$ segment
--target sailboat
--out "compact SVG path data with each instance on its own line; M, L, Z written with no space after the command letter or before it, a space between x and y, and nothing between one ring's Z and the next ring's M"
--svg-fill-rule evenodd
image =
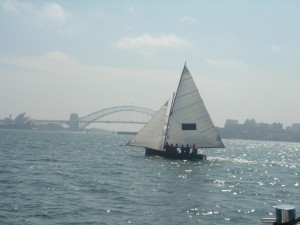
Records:
M175 159L196 160L205 160L207 155L199 154L197 150L190 154L189 151L179 150L179 146L187 147L188 146L194 146L194 149L213 148L221 148L225 147L210 117L194 81L185 63L181 76L177 90L173 96L172 102L167 116L168 106L168 100L149 121L126 145L132 146L145 147L145 155L150 156L158 156ZM171 151L165 146L170 146L171 144L176 151Z

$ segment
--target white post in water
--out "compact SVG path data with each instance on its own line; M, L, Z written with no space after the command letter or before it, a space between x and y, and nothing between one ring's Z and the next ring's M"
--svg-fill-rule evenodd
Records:
M284 223L289 222L293 220L295 220L295 208L294 206L286 205L280 205L275 207L276 211L276 222L279 223Z
M286 205L279 205L274 207L276 212L276 218L263 218L262 217L261 222L267 224L272 224L275 222L279 224L281 224L293 221L294 219L295 221L296 214L295 216L295 211L296 211L294 206Z

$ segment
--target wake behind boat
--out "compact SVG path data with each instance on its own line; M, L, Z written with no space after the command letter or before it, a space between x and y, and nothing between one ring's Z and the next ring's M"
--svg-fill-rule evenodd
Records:
M140 131L126 145L145 147L145 155L158 156L175 159L194 160L205 160L207 155L199 154L197 149L208 148L223 148L224 145L209 115L195 83L185 63L181 76L176 93L173 98L169 113L167 116L168 100L160 109Z

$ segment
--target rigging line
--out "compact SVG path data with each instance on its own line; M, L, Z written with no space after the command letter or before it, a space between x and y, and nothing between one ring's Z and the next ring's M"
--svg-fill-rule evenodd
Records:
M192 104L190 104L187 106L177 109L178 110L173 111L173 113L183 109L185 109L192 106L197 104L203 102L202 98L201 101L198 101Z
M202 132L203 134L210 130L214 128L214 126L208 128ZM206 134L206 136L207 136L207 135Z
M182 81L186 81L187 80L192 79L191 73L190 75L189 73L190 76L184 79L182 79Z
M173 94L173 98L170 110L170 115L172 115L175 102L177 97L178 91L182 81L184 73L185 73L185 69L186 70L188 71L186 65L187 64L185 64L181 74L180 78L176 91L177 92Z
M209 117L209 114L208 113L202 116L197 118L197 120L201 120L202 118Z
M219 143L220 141L221 140L216 140L211 143Z
M182 97L186 97L185 96L193 93L198 92L197 88L196 90L190 92L177 97L177 99Z
M172 119L172 124L177 125L175 124L179 125L176 127L180 127L180 123L181 124L178 120L174 119Z
M177 122L179 121L174 120L174 123L171 124L173 124L175 128L179 129L181 124L182 123Z
M216 134L216 138L213 134L213 136L211 136L206 132L206 134L204 133L202 133L205 138L208 138L208 142L209 141L212 143L217 143L221 141L222 143L222 141L217 131ZM205 131L207 131L210 129L212 128L210 128Z

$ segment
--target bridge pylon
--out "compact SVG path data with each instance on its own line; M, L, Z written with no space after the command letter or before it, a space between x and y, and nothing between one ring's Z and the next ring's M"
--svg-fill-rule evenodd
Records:
M79 130L79 119L78 114L74 113L71 113L70 115L69 128L71 130L75 130L73 131Z

